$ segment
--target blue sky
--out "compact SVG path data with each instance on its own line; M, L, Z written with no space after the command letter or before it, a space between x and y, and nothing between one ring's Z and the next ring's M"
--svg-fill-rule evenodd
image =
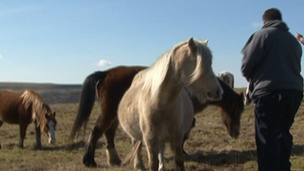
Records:
M304 34L304 1L268 0L257 0L253 1L245 0L153 0L148 1L140 0L114 0L110 1L102 0L50 0L46 1L28 0L0 0L0 82L23 82L69 84L82 84L86 76L98 70L105 70L120 65L141 65L150 66L163 54L176 44L192 37L201 40L209 39L208 45L213 54L213 69L216 74L225 70L235 74L235 87L245 87L247 83L241 74L240 69L242 55L241 50L250 35L262 27L262 15L265 10L271 7L279 8L283 15L283 19L288 25L292 34L299 32Z

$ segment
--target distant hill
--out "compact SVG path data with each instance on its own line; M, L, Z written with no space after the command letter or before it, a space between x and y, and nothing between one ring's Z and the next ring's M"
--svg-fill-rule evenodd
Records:
M46 103L50 104L71 103L77 103L79 102L82 86L83 85L73 84L69 85L61 84L49 84L29 83L1 83L0 81L0 90L9 90L19 92L25 91L23 90L27 89L31 89L37 92L42 96Z

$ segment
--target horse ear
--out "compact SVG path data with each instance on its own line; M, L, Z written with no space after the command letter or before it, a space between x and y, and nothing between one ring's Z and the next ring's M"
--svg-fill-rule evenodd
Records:
M196 46L194 39L193 41L193 37L191 37L188 41L188 46L190 50L192 53L196 52L197 48L197 44Z
M207 46L209 41L208 39L204 41L203 44L205 44L205 46Z

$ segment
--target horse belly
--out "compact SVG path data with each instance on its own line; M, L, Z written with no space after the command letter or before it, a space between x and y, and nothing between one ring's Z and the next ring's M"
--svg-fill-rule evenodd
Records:
M0 120L7 123L12 124L19 124L19 117L18 110L16 108L12 108L10 107L6 109L2 109L0 112Z
M132 103L127 103L130 101L127 101L123 98L120 103L119 105L118 112L118 118L121 126L126 133L133 138L137 140L142 140L142 135L139 122L139 115L136 109L130 107Z
M119 119L121 126L126 133L131 137L137 140L142 140L142 134L139 124L139 120L130 120L130 118L126 119L125 117L120 117Z

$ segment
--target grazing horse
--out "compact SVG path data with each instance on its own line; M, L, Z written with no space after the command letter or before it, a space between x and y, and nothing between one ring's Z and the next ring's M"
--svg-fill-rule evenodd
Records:
M44 102L42 98L39 94L32 90L25 90L24 92L20 93L13 92L9 91L0 91L0 128L4 122L11 124L19 124L20 128L20 134L19 147L24 148L24 141L26 133L27 128L30 123L33 122L35 123L36 143L36 148L41 148L41 131L45 132L48 138L48 143L55 143L55 127L57 122L55 118L56 113L51 111L51 108Z
M187 41L179 44L156 61L154 65L136 74L129 89L126 91L121 100L118 109L118 116L119 122L124 131L135 141L142 141L145 145L147 150L149 162L149 169L155 171L159 169L164 169L164 165L160 165L158 155L163 156L166 141L169 143L175 158L175 165L177 170L184 171L184 161L182 143L186 134L190 129L193 123L194 111L190 97L188 93L197 98L200 103L205 103L207 99L213 101L221 99L222 93L222 89L212 69L212 55L205 43L197 41L191 38ZM140 155L135 165L135 169L139 170L144 168Z
M223 71L223 72L218 73L218 75L217 75L219 79L220 79L233 89L234 87L234 78L233 74L227 71Z
M117 153L114 142L115 134L118 125L117 114L118 105L124 93L130 86L134 76L140 71L146 68L142 66L118 66L105 71L98 71L87 76L83 84L81 96L77 115L74 122L69 138L72 143L77 133L79 133L82 126L86 129L86 124L91 114L94 104L96 95L98 100L98 104L100 108L100 113L98 118L95 123L85 149L85 153L83 157L83 163L89 167L96 167L97 165L94 159L95 151L97 142L104 133L105 135L107 143L106 150L108 162L109 165L119 165L121 161ZM219 81L223 90L222 99L218 101L208 101L202 104L195 97L191 97L192 102L196 114L201 112L209 105L214 105L220 107L222 120L230 136L237 138L239 134L240 122L241 114L244 110L243 97L243 93L238 94L221 80Z

